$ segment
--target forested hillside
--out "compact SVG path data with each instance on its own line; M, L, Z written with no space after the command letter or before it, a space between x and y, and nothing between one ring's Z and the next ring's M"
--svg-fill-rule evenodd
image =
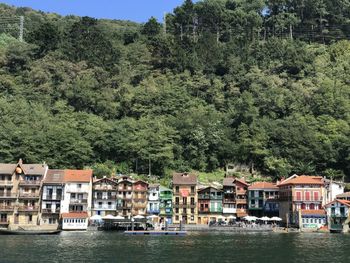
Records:
M39 12L26 8L14 8L1 4L0 9L0 87L0 162L14 162L21 157L26 162L45 162L56 168L93 166L103 170L116 164L121 172L148 173L150 167L153 174L162 175L169 169L181 171L193 169L210 172L231 163L244 164L265 175L280 177L296 173L315 174L350 178L350 2L326 0L265 1L259 0L205 0L195 3L187 0L167 16L165 26L153 18L143 25L127 21L97 20L86 17L62 16ZM24 41L18 41L18 25L9 23L8 17L25 16Z

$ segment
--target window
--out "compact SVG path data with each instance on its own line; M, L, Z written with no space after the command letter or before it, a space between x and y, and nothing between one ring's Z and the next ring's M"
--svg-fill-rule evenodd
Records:
M317 201L319 200L319 193L320 192L316 191L314 193L314 200Z
M315 210L315 204L310 204L309 206L310 210Z
M195 200L192 196L191 201L191 205L194 205L195 204Z
M187 197L183 197L183 204L186 205L187 203Z
M175 217L176 222L177 221L179 221L179 216L177 214Z
M191 214L194 214L194 208L191 208Z
M192 194L195 193L195 187L193 186L191 186L191 192Z
M177 194L178 192L179 194L179 186L176 186L175 190Z
M183 214L186 214L187 213L186 208L183 208Z
M179 202L179 197L176 197L175 200L175 204L177 204L178 206Z
M296 200L300 201L301 199L301 192L296 192Z
M77 188L80 189L82 188L82 184L77 184Z
M194 221L194 216L191 216L191 221Z
M33 219L32 216L33 215L28 215L28 222L31 223Z
M309 201L310 199L310 193L311 192L307 191L305 193L305 200Z
M179 208L177 208L174 210L176 211L174 212L178 214L179 212Z

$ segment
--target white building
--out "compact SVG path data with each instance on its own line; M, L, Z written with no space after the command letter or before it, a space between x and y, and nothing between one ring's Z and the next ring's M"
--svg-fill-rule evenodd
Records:
M325 183L326 195L325 194L326 201L325 199L325 204L327 204L330 202L331 202L336 199L337 195L343 194L344 192L344 183L340 182L333 181L328 179L324 179Z
M93 181L93 198L92 215L96 215L105 216L110 215L117 216L117 201L118 183L110 179L104 177L104 178L97 180Z
M158 184L150 184L148 190L148 196L147 213L150 214L154 214L158 215L160 211L160 185Z
M65 170L64 177L65 186L64 189L64 198L61 204L62 222L62 230L81 230L87 228L87 224L88 218L91 214L92 194L92 170Z

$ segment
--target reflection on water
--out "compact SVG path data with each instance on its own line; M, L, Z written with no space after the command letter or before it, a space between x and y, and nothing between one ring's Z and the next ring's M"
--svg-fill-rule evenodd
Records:
M350 235L333 234L294 233L191 233L186 237L172 236L162 236L158 237L144 236L125 236L119 233L109 232L64 232L57 236L0 236L0 262L114 262L284 262L350 262L350 251L348 247L350 243Z

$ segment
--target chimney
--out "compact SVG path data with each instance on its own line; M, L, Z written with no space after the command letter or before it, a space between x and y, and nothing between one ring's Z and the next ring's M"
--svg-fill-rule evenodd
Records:
M21 157L18 162L18 164L22 165L23 163L23 161Z

